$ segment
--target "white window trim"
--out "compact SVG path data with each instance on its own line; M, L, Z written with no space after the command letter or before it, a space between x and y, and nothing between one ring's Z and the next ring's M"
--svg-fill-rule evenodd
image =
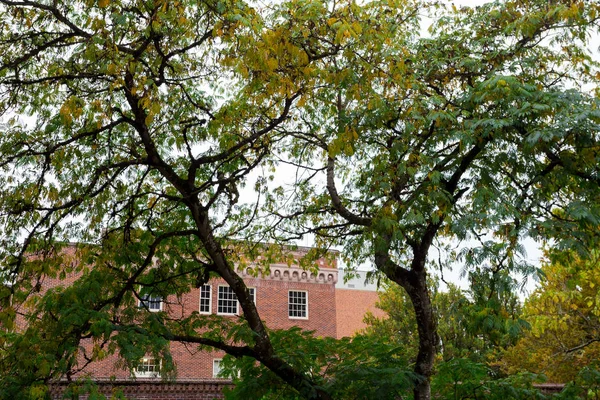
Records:
M239 311L240 307L239 308L239 303L236 299L235 305L237 310L233 313L229 313L221 312L219 310L219 299L220 301L219 294L219 288L223 287L230 288L230 286L226 285L218 285L217 294L217 315L222 315L226 316L239 315Z
M134 370L134 376L137 378L160 378L161 376L160 371L162 366L162 362L159 358L158 362L158 371L149 372L139 371L138 370L139 364ZM149 356L144 358L143 357L142 362L148 359L157 360L153 357Z
M288 290L288 318L291 319L304 320L308 320L309 318L309 296L308 291L304 290ZM290 305L289 296L291 292L302 292L306 294L306 306L305 304L306 310L306 317L290 316L290 311L289 307Z
M143 297L145 296L140 295L139 298L138 307L146 310L150 312L158 312L163 311L163 309L164 299L160 296L154 296L156 297L160 297L161 299L159 303L159 307L158 309L150 308L148 304L144 304L144 300ZM148 294L149 298L153 295Z
M208 312L200 310L201 303L202 299L201 294L202 296L202 286L200 287L199 296L199 313L205 315L213 314L212 313L212 285L202 285L204 286L208 286L209 290L209 298L208 296L209 304L209 310Z

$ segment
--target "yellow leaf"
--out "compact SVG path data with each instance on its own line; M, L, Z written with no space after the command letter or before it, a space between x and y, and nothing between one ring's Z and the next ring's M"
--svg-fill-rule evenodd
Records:
M278 63L277 59L273 58L272 58L267 61L267 65L270 71L273 71L278 67Z
M303 107L305 105L306 101L306 96L301 96L297 103L298 108L299 107Z
M110 2L110 0L98 0L98 3L99 7L104 8L108 6Z
M157 102L153 102L150 108L152 113L154 114L158 114L161 110L161 103Z
M238 68L239 73L241 74L243 78L247 78L249 76L249 72L247 67L245 65L241 64Z

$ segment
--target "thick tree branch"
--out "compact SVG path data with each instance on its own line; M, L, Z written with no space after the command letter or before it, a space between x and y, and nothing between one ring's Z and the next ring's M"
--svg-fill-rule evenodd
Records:
M345 207L337 191L335 183L335 159L329 156L327 166L327 184L326 186L335 211L342 217L351 223L363 226L370 226L372 223L372 218L362 217L353 213Z

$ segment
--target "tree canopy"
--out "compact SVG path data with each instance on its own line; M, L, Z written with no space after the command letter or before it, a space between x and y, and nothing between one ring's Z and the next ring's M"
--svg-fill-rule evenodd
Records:
M12 326L18 313L26 313L27 329L2 333L2 395L12 396L78 369L76 354L81 338L90 338L131 365L145 352L161 353L168 362L168 342L179 341L221 349L234 356L254 358L306 398L331 398L331 394L306 371L279 356L244 283L234 268L262 251L267 255L256 273L280 256L275 246L260 246L262 241L287 241L312 233L320 250L339 244L351 262L373 261L378 271L405 290L414 309L419 340L414 370L414 398L428 400L437 342L436 321L427 276L444 265L430 258L430 250L451 240L478 242L457 256L467 269L485 264L490 271L533 272L524 260L521 237L551 238L582 251L600 223L598 69L588 47L591 35L598 31L600 5L595 1L506 0L470 9L412 0L385 0L360 3L300 0L264 5L225 0L84 0L67 2L0 0L0 113L4 124L0 138L0 264L12 305L1 310L3 326ZM172 320L138 309L136 300L149 293L182 294L212 276L221 276L233 289L245 313L243 322L196 316ZM269 174L251 179L252 171L269 170L286 163L299 169L292 188L274 188ZM62 278L72 273L81 275L71 287L37 293L40 277ZM81 242L77 263L67 262L60 248L68 241ZM420 33L423 14L434 20L428 33ZM253 200L239 197L245 187L257 193ZM27 350L26 361L16 362L15 354ZM97 351L85 355L92 361L103 355Z

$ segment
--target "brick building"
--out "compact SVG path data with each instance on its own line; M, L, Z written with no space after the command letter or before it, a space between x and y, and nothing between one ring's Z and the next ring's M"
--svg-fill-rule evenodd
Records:
M343 272L337 268L335 256L332 261L318 260L319 270L316 275L302 269L297 264L271 264L269 275L256 277L245 271L238 271L254 298L260 316L270 329L285 329L294 326L313 331L319 336L339 337L350 336L364 326L362 320L367 311L382 314L374 306L378 296L375 285L365 283L364 272L344 283ZM178 297L170 296L166 299L148 296L140 306L146 307L149 312L163 311L174 317L185 316L195 311L201 314L237 317L241 310L233 292L222 279L212 279L206 284ZM177 368L177 384L185 391L196 385L212 392L227 382L219 378L219 364L224 355L221 351L201 352L180 343L171 343L171 352ZM137 382L139 390L154 391L162 389L151 382L159 382L159 361L146 356L132 376L131 372L118 367L115 356L87 365L84 373L100 382L110 382L109 387L119 382L132 391L131 382ZM71 274L61 280L46 278L42 284L46 287L69 285L78 276ZM301 258L309 248L300 248L293 252L295 261ZM71 247L66 252L74 252ZM156 398L140 396L136 398ZM175 390L171 385L168 390Z

